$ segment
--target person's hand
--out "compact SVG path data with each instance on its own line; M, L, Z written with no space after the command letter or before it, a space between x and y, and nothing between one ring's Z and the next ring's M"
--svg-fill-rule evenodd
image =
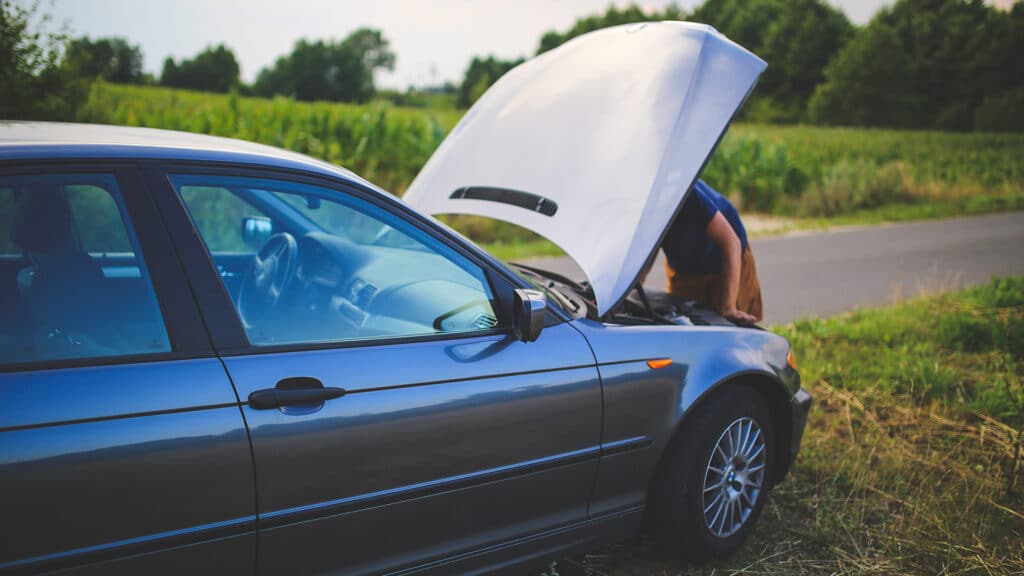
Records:
M748 324L753 324L758 320L754 316L741 310L734 308L723 310L722 316L735 323Z

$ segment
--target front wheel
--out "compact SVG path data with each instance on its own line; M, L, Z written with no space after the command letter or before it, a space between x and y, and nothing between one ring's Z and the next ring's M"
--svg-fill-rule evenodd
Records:
M692 560L723 557L738 548L751 530L765 501L776 447L771 417L764 395L747 386L729 386L696 407L671 444L652 486L649 512L656 538L667 551Z

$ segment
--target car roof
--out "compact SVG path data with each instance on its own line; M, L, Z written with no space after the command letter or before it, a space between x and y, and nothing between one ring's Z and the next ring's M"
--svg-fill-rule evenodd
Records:
M300 170L359 182L379 192L383 191L347 169L301 154L270 146L230 138L150 128L71 123L0 121L0 161L11 160L54 159L66 160L85 159L146 159L221 162Z

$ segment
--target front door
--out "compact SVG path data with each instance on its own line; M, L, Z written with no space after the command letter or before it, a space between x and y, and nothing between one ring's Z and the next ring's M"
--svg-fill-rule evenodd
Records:
M509 282L396 205L310 183L237 175L185 174L168 177L196 225L213 262L191 274L221 272L223 303L236 309L245 344L223 350L224 362L244 402L255 457L260 531L260 572L264 574L326 572L373 573L430 562L585 520L600 444L601 392L592 354L583 337L567 323L552 322L535 342L525 344L512 337L505 304ZM238 262L250 262L248 269L237 270ZM248 255L237 253L248 244Z

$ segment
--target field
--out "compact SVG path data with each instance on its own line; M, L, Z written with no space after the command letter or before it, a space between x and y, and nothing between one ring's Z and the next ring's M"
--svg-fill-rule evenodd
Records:
M559 562L548 573L575 575L848 574L1024 574L1024 472L1021 431L1024 426L1024 277L1017 276L958 293L922 298L894 308L855 312L838 318L803 321L775 329L792 340L805 385L816 397L802 450L791 476L774 490L753 537L735 557L723 562L689 567L658 556L644 538Z
M704 173L708 181L738 202L744 212L771 213L795 218L795 227L941 217L1024 208L1024 135L974 133L970 134L738 124L732 127ZM272 100L159 88L95 83L77 118L86 122L165 128L240 138L296 150L347 167L388 190L401 194L463 112L449 107L401 108L383 102L361 106L329 103L304 103L282 98ZM458 218L452 224L507 258L556 252L556 248L513 226L474 218Z
M462 112L451 108L425 109L393 107L387 104L357 105L318 102L306 103L283 98L263 99L162 88L119 85L97 82L92 86L87 102L79 111L77 119L84 122L171 129L237 138L285 148L308 154L351 169L387 190L401 193L461 116Z

